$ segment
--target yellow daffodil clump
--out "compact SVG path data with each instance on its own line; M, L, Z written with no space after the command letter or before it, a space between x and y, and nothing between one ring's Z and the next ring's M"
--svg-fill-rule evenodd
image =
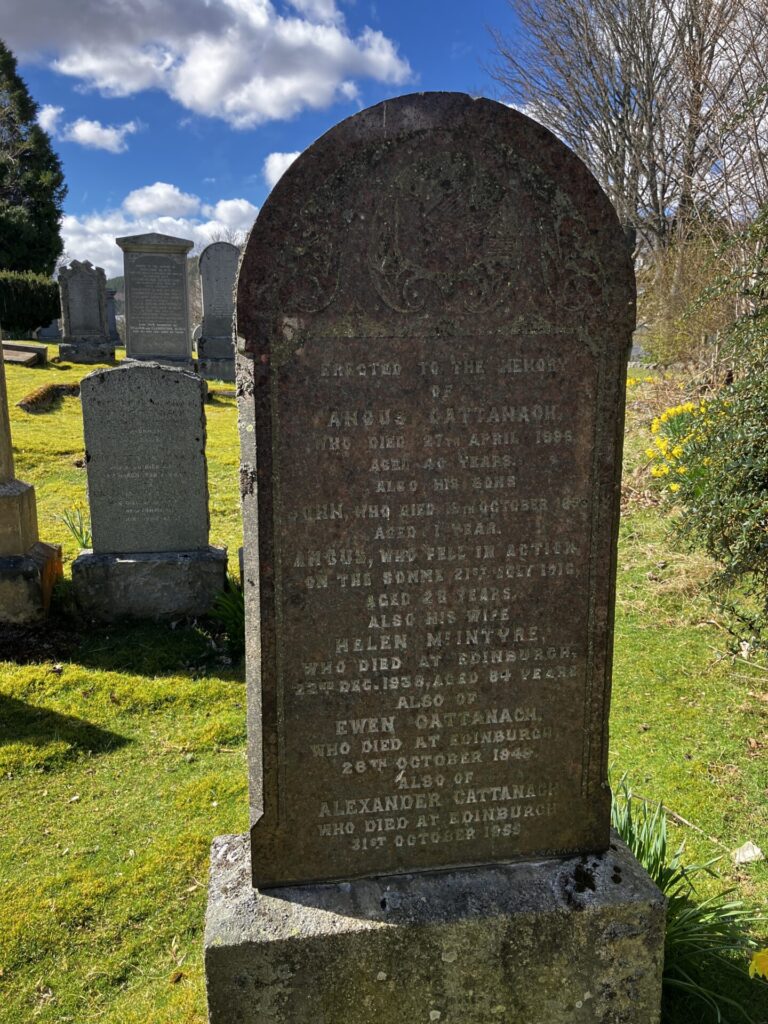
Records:
M652 477L664 481L665 489L673 495L680 490L680 481L674 478L684 477L690 471L686 459L686 448L697 430L710 422L707 417L708 405L703 401L698 402L688 401L679 405L668 408L660 415L653 419L650 428L653 439L652 445L646 449Z

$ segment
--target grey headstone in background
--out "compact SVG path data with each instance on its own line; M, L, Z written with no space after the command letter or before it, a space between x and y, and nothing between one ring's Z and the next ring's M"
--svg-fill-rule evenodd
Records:
M232 334L234 307L234 291L240 254L238 247L226 242L215 242L204 248L199 260L202 290L203 314L201 337L206 340L209 355L218 358L233 357ZM213 342L218 342L220 347L214 347Z
M37 328L34 333L35 338L40 341L57 341L61 338L60 319L55 319L48 324Z
M90 261L74 261L59 270L58 280L61 302L61 312L62 336L59 348L60 358L75 362L97 362L108 361L114 358L114 344L108 337L106 298L106 280L104 270L93 266Z
M123 552L184 551L208 546L209 519L205 443L206 433L204 409L205 383L191 372L151 364L133 363L88 375L81 383L88 486L94 553Z
M126 362L114 370L92 373L81 382L93 548L83 551L71 566L74 591L83 615L112 622L126 617L160 619L205 614L226 584L227 550L208 545L209 532L204 410L205 382L192 372L141 362Z
M109 340L119 344L120 339L117 327L115 294L117 289L107 288L106 293L107 327Z
M129 358L191 367L191 339L188 308L187 255L193 245L193 241L157 233L116 238L116 243L124 252L125 296L126 354Z
M234 380L234 346L233 331L234 293L240 256L238 247L226 242L215 242L203 249L199 262L203 309L203 317L198 348L201 374L208 379Z

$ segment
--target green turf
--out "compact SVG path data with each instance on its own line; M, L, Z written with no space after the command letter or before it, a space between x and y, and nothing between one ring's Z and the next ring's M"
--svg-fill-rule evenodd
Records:
M243 670L229 666L226 655L203 628L136 625L85 631L67 656L58 657L55 638L40 664L0 664L0 1023L38 1021L59 1024L203 1024L206 1018L201 950L208 848L213 835L247 829ZM613 772L628 771L635 790L666 805L703 831L673 824L673 836L686 839L692 858L708 858L751 839L768 850L766 752L768 741L768 671L719 656L726 642L700 587L707 568L703 559L675 552L665 531L667 512L652 502L642 470L645 427L660 396L653 384L633 389L627 449L628 494L621 531L611 743ZM18 477L36 484L42 539L63 544L68 564L78 547L57 517L67 509L86 505L80 404L68 397L49 413L28 415L14 404L40 383L77 381L88 369L64 365L36 370L7 366ZM240 540L237 482L238 452L234 401L224 398L207 406L212 540L235 552ZM768 869L764 863L736 870L725 860L725 880L753 902L768 905ZM678 1008L666 1024L705 1020L702 1016L684 1017ZM761 1020L755 986L752 1011Z

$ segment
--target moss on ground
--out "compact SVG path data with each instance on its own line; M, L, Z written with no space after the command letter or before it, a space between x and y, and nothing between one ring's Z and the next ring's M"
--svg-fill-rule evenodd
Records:
M204 626L121 625L78 634L63 589L48 648L28 664L0 664L0 860L3 884L0 888L0 1023L11 1024L31 1020L61 1024L205 1024L202 949L208 850L212 836L247 829L244 686L241 667L233 667ZM753 840L768 849L766 754L768 739L768 673L761 667L721 657L724 639L701 588L707 564L673 549L665 528L666 515L648 492L642 469L645 428L664 388L635 389L628 419L627 487L621 531L611 743L614 773L628 772L636 790L665 804L702 831L674 824L674 834L686 839L692 858L704 859ZM18 476L36 484L42 539L63 544L67 566L78 551L58 516L71 507L86 507L80 400L68 396L47 413L29 415L14 404L41 383L78 381L85 368L63 364L39 369L7 367ZM235 551L240 542L236 413L233 400L219 397L207 407L212 541ZM726 859L723 884L734 884L747 899L768 906L768 867L763 863L736 870ZM666 1024L703 1020L677 1012Z

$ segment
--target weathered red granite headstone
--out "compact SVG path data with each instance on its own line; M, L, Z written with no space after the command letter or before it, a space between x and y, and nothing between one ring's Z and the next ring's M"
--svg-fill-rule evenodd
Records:
M542 867L532 892L589 893L610 903L618 892L607 883L610 795L605 778L625 373L634 320L633 266L616 215L587 169L552 134L514 110L459 94L426 94L387 101L334 127L290 167L262 209L242 260L236 305L239 346L252 820L252 881L259 888L447 870L446 881L382 878L380 911L368 885L280 890L278 901L260 895L239 925L220 931L241 845L215 846L208 934L210 1005L224 1004L209 965L226 959L214 946L252 946L261 974L281 956L304 977L318 975L286 950L289 933L326 935L326 971L342 953L338 931L360 931L345 915L399 924L398 942L469 913L456 891L483 893L512 932L521 924L500 892L518 891L525 872L457 868L590 854L584 886L570 859ZM403 1007L381 1005L370 1020L440 1019L442 1009L418 992L449 968L425 955L413 958L402 981ZM527 1003L521 976L496 1001L529 1022L575 1020L546 985ZM587 974L597 937L572 936L552 895L527 908L550 921L574 956L574 986ZM652 1020L658 993L658 949L639 970L647 987L626 1021ZM361 978L387 943L371 934L369 948L361 937L353 976ZM449 1020L488 1021L490 1009L469 998ZM644 891L641 902L658 940L658 903ZM296 996L281 1021L314 1019ZM294 902L342 915L316 924ZM391 890L408 912L387 918ZM598 970L618 977L616 963Z
M244 414L254 416L254 475L244 475L247 579L261 578L259 614L252 592L249 619L251 699L263 696L255 768L264 772L251 839L255 884L339 878L606 849L609 831L606 745L625 366L634 321L632 264L612 209L587 170L544 129L499 104L442 95L381 105L339 126L296 162L263 208L245 255L239 285L238 332L255 368L253 392L242 397Z

